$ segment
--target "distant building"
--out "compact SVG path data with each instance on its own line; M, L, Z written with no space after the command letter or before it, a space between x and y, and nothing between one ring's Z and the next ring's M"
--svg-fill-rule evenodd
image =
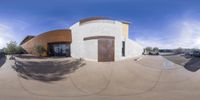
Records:
M137 57L141 55L143 51L143 47L134 41L128 38L129 34L129 23L127 22L112 20L108 18L102 17L95 17L91 18L83 19L73 25L68 29L64 29L51 31L47 32L35 37L27 37L22 41L21 46L29 53L35 55L34 48L37 45L43 45L47 50L47 52L43 55L46 56L64 56L78 58L83 58L89 60L104 62L105 61L116 61L121 60L126 58Z

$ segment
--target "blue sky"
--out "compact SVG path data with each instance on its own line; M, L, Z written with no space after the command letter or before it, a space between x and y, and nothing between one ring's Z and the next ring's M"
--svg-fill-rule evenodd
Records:
M104 16L112 18L112 19L128 21L132 23L130 27L130 38L140 43L145 46L156 46L162 48L175 48L179 47L190 48L200 48L200 5L200 1L196 0L131 0L69 0L0 0L0 48L4 47L7 42L11 40L17 41L18 43L27 35L37 35L47 31L52 30L58 29L67 28L72 25L80 19L89 17L98 16Z

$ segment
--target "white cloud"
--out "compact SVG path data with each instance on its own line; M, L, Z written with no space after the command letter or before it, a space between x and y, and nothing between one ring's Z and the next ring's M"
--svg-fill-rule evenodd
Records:
M27 23L21 20L14 19L6 20L1 19L0 22L1 22L0 25L0 48L2 48L6 46L6 42L7 43L10 41L17 41L17 42L21 41L22 36L21 38L22 35L24 35L20 32L23 32L26 28L28 25Z
M6 43L12 40L14 40L14 32L12 28L4 24L0 24L0 48L2 48L6 46Z
M200 48L200 26L199 28L200 24L200 21L190 20L188 21L184 21L181 23L182 27L180 29L180 33L179 42L182 42L182 45L185 47L196 48Z
M187 48L200 48L200 21L196 20L183 20L173 23L171 23L171 26L176 28L177 29L172 29L174 34L174 37L170 37L165 40L160 37L141 38L137 39L137 41L145 46L149 46L163 48L169 48L171 49L180 47Z

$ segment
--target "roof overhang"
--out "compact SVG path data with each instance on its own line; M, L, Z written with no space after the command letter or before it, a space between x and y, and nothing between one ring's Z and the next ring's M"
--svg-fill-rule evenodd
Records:
M36 36L29 35L27 36L21 41L20 45L22 45L28 41L35 37Z

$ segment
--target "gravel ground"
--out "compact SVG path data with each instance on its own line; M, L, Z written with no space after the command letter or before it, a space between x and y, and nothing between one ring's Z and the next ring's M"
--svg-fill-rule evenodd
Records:
M169 60L173 62L182 66L184 66L187 62L191 60L193 58L186 58L185 56L179 55L166 55L162 56Z
M200 69L200 57L194 57L182 55L169 54L171 55L164 55L162 56L176 64L180 65L184 67L188 70L194 72Z

